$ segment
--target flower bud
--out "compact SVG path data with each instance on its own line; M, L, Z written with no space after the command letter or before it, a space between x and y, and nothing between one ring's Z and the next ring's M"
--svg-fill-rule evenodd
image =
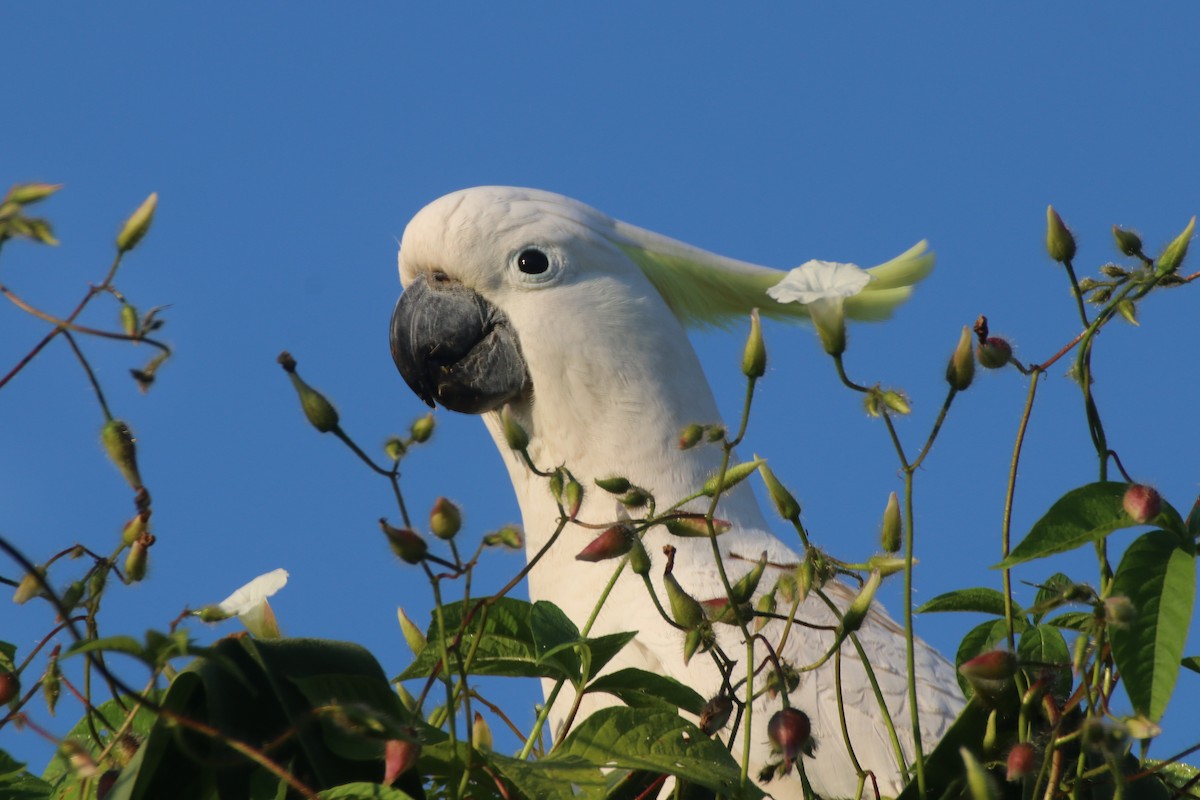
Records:
M777 609L777 602L776 591L773 590L760 596L755 606L756 613L754 627L755 632L759 631L765 626L769 619L769 615L775 614Z
M693 423L686 426L682 431L679 437L679 448L684 450L694 447L702 438L704 431L703 427L698 424Z
M18 584L17 588L13 596L13 602L19 605L22 605L34 597L42 593L42 583L38 578L39 574L43 579L47 573L44 567L36 567L37 575L30 573L26 573Z
M382 517L379 522L382 531L388 539L390 547L397 556L407 563L412 564L420 563L425 556L428 548L426 542L413 530L396 528L388 524Z
M135 307L127 303L123 303L120 310L120 320L122 329L127 336L136 337L139 331L139 322L138 313Z
M957 391L962 391L968 388L973 380L975 369L975 359L972 351L973 333L969 327L964 326L957 346L948 363L946 371L946 379L950 386Z
M11 202L20 205L26 205L38 202L50 196L62 188L62 184L29 183L13 186L3 198L3 202L7 203Z
M651 562L650 557L639 537L635 537L631 547L629 563L631 571L640 576L647 576L651 568Z
M725 492L737 485L758 469L759 465L765 463L763 459L756 458L751 461L731 466L726 469L723 476L719 471L709 478L701 489L701 494L711 497L717 494L719 488L721 492Z
M1009 363L1012 357L1012 347L1005 339L998 337L989 337L979 344L976 351L979 364L988 369L997 369Z
M1137 320L1136 304L1131 300L1126 298L1119 301L1116 306L1116 310L1126 321L1135 326L1141 325Z
M699 727L702 732L710 736L714 733L724 728L730 718L733 708L733 703L731 698L724 694L718 694L707 701L703 707L699 716Z
M662 518L662 525L673 535L683 538L708 538L712 536L718 536L730 530L732 526L728 521L717 519L712 520L711 529L708 520L702 515L694 514Z
M705 437L708 442L713 443L719 442L726 436L726 430L724 426L719 424L714 424L705 427L706 432Z
M1160 725L1142 715L1136 715L1138 716L1128 717L1123 720L1126 729L1131 739L1144 740L1152 739L1162 734L1162 729Z
M784 759L785 771L790 770L795 761L805 752L811 733L811 724L807 715L798 709L787 707L775 712L768 724L768 736L772 744L782 755Z
M1119 279L1127 277L1129 273L1124 269L1114 264L1109 263L1100 267L1100 272L1105 276L1110 278ZM1082 290L1082 282L1080 287Z
M561 467L551 473L548 479L549 488L552 496L557 503L561 503L564 483L564 472Z
M429 413L413 422L410 427L410 436L415 443L423 443L429 440L433 433L435 426L434 414Z
M430 514L430 529L440 540L451 540L460 530L462 521L461 512L455 504L443 497L438 497Z
M1060 263L1066 263L1072 261L1076 252L1076 243L1074 237L1059 215L1052 206L1047 206L1047 222L1046 245L1048 253L1053 260Z
M1123 507L1126 514L1137 524L1146 524L1158 516L1161 510L1161 497L1155 489L1149 486L1138 484L1131 484L1126 491L1123 498Z
M502 528L483 537L483 543L488 546L500 546L514 550L518 550L522 548L524 544L521 530L515 526L510 525Z
M101 441L110 459L115 465L132 488L137 489L143 485L138 471L135 439L126 423L117 419L110 419L103 427L101 433Z
M706 619L702 606L682 588L673 574L675 548L668 544L662 549L668 560L664 570L663 581L674 621L682 627L690 630L695 628Z
M288 374L299 397L304 414L312 426L321 433L330 432L338 429L339 419L337 411L325 397L302 380L296 372L296 361L286 350L276 359Z
M761 579L767 564L767 554L765 550L752 568L735 583L731 587L731 598L734 604L747 604L752 597Z
M629 491L631 487L630 481L623 477L612 477L608 478L598 478L594 479L595 484L600 488L607 492L614 494L623 494Z
M584 493L582 485L572 476L564 486L563 495L564 507L569 519L574 520L577 516L580 510L582 504Z
M475 712L474 717L471 734L471 743L474 748L481 752L490 752L493 747L493 738L489 727L484 717L479 712Z
M748 378L755 379L762 377L765 373L765 369L767 357L762 335L760 318L758 309L752 309L750 330L744 350L742 365L743 374Z
M523 451L527 449L530 441L528 433L515 418L507 404L501 411L500 415L502 428L506 442L511 449L518 451Z
M760 460L758 471L767 489L769 495L777 511L782 518L790 521L798 522L801 512L800 506L795 498L782 484L777 478L764 460ZM754 460L759 460L756 455Z
M0 673L0 706L6 705L20 695L20 685L19 676L14 672L7 670L2 670Z
M414 656L419 655L426 645L426 638L424 634L411 620L406 614L402 608L397 608L398 621L404 637Z
M1194 215L1182 233L1166 247L1160 255L1157 261L1156 274L1163 275L1175 272L1182 263L1186 255L1194 229L1196 219Z
M997 681L1007 680L1013 677L1018 667L1018 660L1016 655L1010 651L1004 650L993 650L977 656L961 664L957 670L973 684L976 680Z
M125 572L127 581L131 583L138 582L145 578L148 565L148 549L155 541L154 535L145 533L131 545L124 564Z
M1132 231L1121 228L1114 224L1112 228L1117 248L1121 253L1127 256L1138 256L1142 251L1142 242L1139 236Z
M384 444L384 450L386 457L395 462L399 461L406 453L406 448L403 442L400 438L394 436L388 438Z
M1111 627L1126 628L1137 620L1137 609L1127 596L1113 596L1103 600L1106 624Z
M880 395L880 400L884 406L896 413L902 415L906 415L911 413L911 406L907 397L903 392L895 390L884 390Z
M648 504L650 497L646 492L639 488L634 488L617 500L627 508L642 508Z
M864 621L871 604L882 580L882 573L878 570L873 570L859 592L846 610L838 629L840 636L845 636L859 629Z
M1036 760L1036 752L1031 744L1024 741L1013 746L1007 758L1007 768L1006 781L1016 781L1033 774Z
M633 528L626 524L620 523L605 530L574 557L578 560L589 562L597 562L620 557L631 551L636 537Z
M685 634L683 654L683 660L685 667L695 653L708 652L716 642L715 634L710 624L706 620Z
M421 750L421 745L416 742L399 739L391 739L386 742L384 752L385 770L383 784L390 787L399 777L417 763Z
M118 234L116 242L118 250L123 253L133 249L146 233L150 227L157 204L157 193L151 193L127 220Z
M881 546L887 553L894 553L900 550L902 542L902 526L900 510L896 492L891 492L886 505L883 517L881 532Z
M906 566L906 560L901 557L874 555L867 559L866 565L869 570L880 572L881 577L885 578L889 576L903 571ZM914 559L913 564L918 563L918 559Z

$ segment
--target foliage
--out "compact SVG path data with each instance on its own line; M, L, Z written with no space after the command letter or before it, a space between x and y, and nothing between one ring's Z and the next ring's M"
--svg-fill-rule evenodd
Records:
M153 543L151 498L137 465L135 440L127 423L112 414L81 342L93 337L147 344L158 352L131 376L147 391L171 349L150 335L162 326L158 308L141 315L114 284L122 261L150 231L158 200L152 194L122 227L108 272L64 318L39 310L2 285L3 297L50 326L44 338L0 380L1 389L57 337L67 343L93 390L102 415L101 441L131 488L134 511L117 546L106 555L76 543L35 562L2 538L17 603L48 602L60 619L29 654L0 642L0 695L9 706L0 727L23 728L59 742L58 753L39 778L0 750L0 795L16 798L410 798L628 798L652 796L671 778L678 797L761 797L762 791L734 756L747 733L745 692L789 691L790 666L775 657L749 671L715 642L713 625L732 625L748 641L759 618L787 618L786 603L840 575L863 581L865 588L841 620L836 649L850 645L881 579L903 579L910 655L913 613L977 613L989 617L965 636L955 658L970 702L941 744L931 753L917 752L906 797L993 796L1094 797L1163 797L1196 786L1195 772L1173 761L1151 762L1130 747L1154 737L1182 666L1200 672L1200 659L1182 651L1195 600L1195 544L1200 531L1200 505L1185 519L1170 503L1130 479L1108 438L1090 385L1095 335L1116 318L1136 321L1139 302L1151 292L1196 280L1180 273L1193 226L1151 260L1134 234L1114 228L1117 246L1133 265L1104 265L1097 278L1075 278L1075 239L1057 212L1048 212L1047 248L1068 278L1082 331L1047 360L1025 366L980 318L960 339L946 371L948 391L927 436L915 452L903 443L893 419L911 412L905 393L849 378L840 318L822 320L822 339L842 381L884 425L906 486L888 505L884 525L887 556L862 563L843 562L812 544L796 501L760 458L734 464L732 452L745 433L756 382L764 376L765 351L756 317L743 364L748 393L737 431L695 424L680 432L681 447L722 447L724 466L691 496L663 508L651 490L615 475L584 488L566 465L537 465L526 450L530 437L505 415L504 435L558 501L561 518L554 536L500 592L472 598L469 577L491 548L521 546L521 533L509 527L484 535L472 553L460 550L461 513L443 497L434 502L427 537L408 516L398 467L409 451L431 439L433 417L415 420L407 436L389 439L379 463L357 445L326 398L302 379L290 354L280 356L311 425L339 439L389 485L400 523L379 522L386 541L408 569L426 577L437 604L424 631L401 614L401 629L414 658L391 680L371 654L350 643L279 638L265 593L255 583L220 605L189 611L143 638L99 633L105 594L143 578ZM912 608L912 570L918 542L912 488L956 397L972 385L976 363L1024 375L1029 387L1010 472L997 585L959 589ZM731 691L710 699L667 677L632 669L603 672L635 632L595 636L548 602L530 603L508 596L564 529L574 524L602 531L583 557L643 576L654 612L687 633L685 658L715 658ZM655 593L640 536L656 524L679 536L715 539L729 527L717 516L722 493L757 474L805 546L805 560L778 585L759 588L763 562L737 583L724 578L726 597L717 607L699 603L668 579L666 601ZM1013 547L1010 518L1025 430L1044 373L1070 356L1097 461L1095 479L1065 492ZM1096 576L1048 575L1028 609L1013 602L1012 568L1080 547L1096 553ZM14 237L55 245L50 223L28 212L60 187L23 184L0 200L0 247ZM551 688L532 729L519 732L503 706L484 697L477 677L542 678ZM82 719L66 736L57 737L37 722L38 694L52 713L65 687L82 705ZM199 647L186 627L193 615L209 621L236 615L256 633ZM578 519L584 491L608 491L632 512L620 520ZM82 309L102 296L119 304L121 331L91 329L76 323ZM551 747L544 742L544 725L567 684L577 691L563 730ZM108 666L113 654L133 658L149 672L145 688L131 687ZM493 751L490 723L514 729L525 744L515 757ZM68 558L89 563L85 576L59 591L51 577ZM1127 528L1149 526L1124 551L1113 569L1110 536ZM803 768L806 752L794 740L782 745L778 770ZM578 703L587 696L605 695L615 704L582 718ZM1126 693L1136 715L1117 718L1109 705L1118 689ZM709 497L708 514L684 512L684 502Z

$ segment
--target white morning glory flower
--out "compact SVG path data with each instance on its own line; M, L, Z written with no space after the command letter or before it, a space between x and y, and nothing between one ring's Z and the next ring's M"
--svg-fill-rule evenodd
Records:
M273 613L267 600L286 585L289 575L285 569L277 569L257 577L234 592L218 604L203 609L198 613L205 621L214 622L236 616L241 620L248 630L258 638L279 638L280 632Z
M827 352L835 357L845 350L844 300L862 291L872 279L871 275L855 264L810 260L789 272L780 282L767 290L768 296L780 303L796 302L806 306Z

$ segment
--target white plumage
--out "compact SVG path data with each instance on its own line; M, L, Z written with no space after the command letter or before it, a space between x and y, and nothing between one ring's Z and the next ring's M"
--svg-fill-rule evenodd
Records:
M696 490L720 465L720 448L711 445L681 451L676 440L685 424L719 422L719 412L685 331L685 323L719 322L756 305L777 316L791 311L767 299L764 290L784 276L782 272L723 258L620 222L566 197L528 189L482 187L449 194L421 210L406 228L399 256L402 283L435 276L470 289L500 311L518 340L528 384L507 405L530 436L529 456L544 469L565 464L588 490L578 518L595 523L615 521L623 509L613 496L594 488L593 479L621 476L654 492L661 509ZM632 666L675 678L708 697L717 692L720 677L709 656L698 655L684 666L682 633L661 621L639 577L625 572L592 628L592 635L636 629L638 636L607 669ZM803 675L790 703L809 714L819 750L804 764L814 789L825 797L853 796L858 780L848 756L838 718L832 661ZM531 599L553 601L580 626L587 620L615 562L587 563L574 559L596 531L569 525L556 545L528 576ZM873 771L881 793L895 795L903 783L874 695L851 645L842 648L842 681L849 733L862 766ZM750 489L743 484L723 497L717 514L734 528L718 539L732 581L765 551L772 564L796 564L801 557L772 534ZM908 758L912 758L903 630L880 610L873 610L858 635L871 660ZM504 458L521 509L529 554L537 551L556 528L560 515L544 479L535 477L505 443L496 407L482 415ZM692 596L701 600L724 597L709 540L675 538L657 526L644 536L659 597L664 597L662 544L677 547L674 575ZM919 710L926 749L942 735L964 703L950 663L920 641L916 653ZM870 293L847 300L847 313L872 318L885 316L932 264L920 248L878 270ZM831 632L794 628L781 655L797 667L817 661L832 643ZM771 757L765 725L779 701L763 697L754 708L752 775ZM797 620L835 627L836 619L815 595L801 605ZM723 648L735 657L745 658L739 629L717 625ZM801 797L795 772L764 787L778 798ZM532 248L548 256L545 271L526 275L516 261ZM853 592L839 583L828 590L844 608ZM782 571L769 566L758 592L768 591ZM783 624L772 621L763 632L776 642ZM604 701L603 695L584 704L585 713Z

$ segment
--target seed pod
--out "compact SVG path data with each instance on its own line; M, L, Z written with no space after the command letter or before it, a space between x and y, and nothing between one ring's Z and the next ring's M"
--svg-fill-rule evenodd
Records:
M399 461L406 453L406 448L403 441L399 438L394 436L388 438L384 444L384 450L386 457L395 462Z
M776 477L764 460L759 463L758 471L767 489L769 495L777 511L782 518L794 522L798 521L801 513L800 505L793 495L788 491Z
M424 634L411 620L406 614L402 608L398 608L397 611L398 620L404 637L414 656L418 655L424 648L426 644L426 638Z
M124 563L125 572L127 581L131 583L138 582L145 578L148 566L148 550L155 540L152 534L145 533L131 545Z
M564 507L567 513L568 519L574 520L577 516L580 510L584 494L583 486L571 476L564 487L563 494Z
M704 433L702 426L692 423L683 428L679 437L679 448L687 450L698 444Z
M600 488L607 492L614 494L623 494L629 491L631 487L630 481L623 477L612 477L608 478L598 478L594 479L594 483Z
M433 433L435 426L435 422L433 414L429 413L413 422L410 428L410 435L413 441L417 443L423 443L429 440Z
M471 743L474 748L481 752L490 752L493 747L493 738L490 729L484 717L479 712L475 712L474 717L471 734Z
M138 513L125 524L122 533L122 542L127 545L131 545L140 538L148 529L148 522L151 512L147 509Z
M716 642L715 634L710 624L706 621L686 633L684 643L683 660L685 667L695 653L708 652Z
M19 676L14 672L8 670L4 670L0 672L0 705L6 705L20 695L20 685Z
M752 461L730 466L726 469L723 477L719 472L711 476L705 483L701 490L702 495L712 497L717 493L719 484L722 492L728 491L757 470L760 464L765 462L757 458Z
M527 449L530 441L528 433L515 418L507 404L501 411L500 417L503 432L506 442L511 449L518 451L523 451Z
M397 556L407 563L412 564L420 563L424 558L428 548L426 542L416 533L409 529L396 528L388 524L382 517L379 522L382 531L388 539L390 547Z
M1196 219L1194 215L1182 233L1166 247L1157 260L1156 273L1160 275L1174 273L1182 263L1187 253L1188 247L1194 231Z
M1014 676L1018 665L1018 660L1016 655L1010 651L1004 650L993 650L977 656L965 662L959 666L958 671L970 681L979 680L1006 680Z
M964 326L957 346L948 363L946 371L946 380L955 391L963 391L969 387L973 380L975 369L975 361L972 349L973 334L969 327Z
M1121 253L1127 256L1138 256L1142 251L1142 242L1139 236L1132 231L1121 228L1113 224L1112 229L1117 248Z
M668 597L673 619L680 626L689 630L695 628L706 619L702 606L682 588L673 574L675 548L669 544L662 549L668 560L664 570L663 581Z
M767 554L764 550L759 559L750 570L731 586L731 599L735 605L749 602L761 579L767 563Z
M862 588L853 600L843 616L839 629L839 635L844 636L856 631L861 627L882 579L882 573L878 570L873 570Z
M125 334L131 337L137 337L139 330L139 320L138 313L135 307L127 303L123 303L120 310L120 320L122 328Z
M133 249L149 230L157 204L157 193L151 193L126 221L117 236L116 243L118 250L123 253Z
M1012 347L1005 339L998 337L989 337L978 345L976 351L979 364L988 369L997 369L1009 363L1012 357Z
M772 744L783 756L785 771L790 770L797 759L804 753L811 734L811 724L807 715L798 709L787 707L775 712L768 724L768 736Z
M880 400L882 404L895 413L902 415L907 415L911 413L911 406L907 397L903 392L896 390L884 390L880 395Z
M1036 752L1031 744L1024 741L1013 746L1009 753L1006 762L1007 771L1006 776L1007 781L1016 781L1033 774L1036 760Z
M299 397L304 414L310 423L321 433L334 431L338 428L339 418L337 411L325 397L302 380L296 371L296 360L285 350L278 356L277 361L288 374Z
M724 728L730 718L733 708L733 700L725 694L718 694L706 702L699 716L699 727L702 732L710 736L714 733Z
M744 350L742 362L742 371L747 378L756 379L764 376L767 357L762 335L760 319L758 309L752 309L750 330Z
M629 562L630 568L635 574L645 576L649 574L651 567L651 562L650 557L639 537L635 537L630 552L630 558Z
M1052 206L1047 206L1047 221L1046 244L1048 253L1053 260L1060 263L1066 263L1072 261L1076 252L1076 245L1074 237L1063 221L1061 217Z
M645 491L635 487L617 500L627 508L642 508L648 504L650 497Z
M101 440L110 459L117 467L130 486L136 490L143 485L138 471L135 439L126 423L118 419L111 419L102 427Z
M714 518L710 529L707 519L701 514L669 517L663 519L661 524L673 535L683 538L708 538L714 535L718 536L730 530L732 525L727 521Z
M629 525L621 523L610 527L604 531L575 556L577 560L589 562L597 562L621 557L632 549L636 537L633 530Z

